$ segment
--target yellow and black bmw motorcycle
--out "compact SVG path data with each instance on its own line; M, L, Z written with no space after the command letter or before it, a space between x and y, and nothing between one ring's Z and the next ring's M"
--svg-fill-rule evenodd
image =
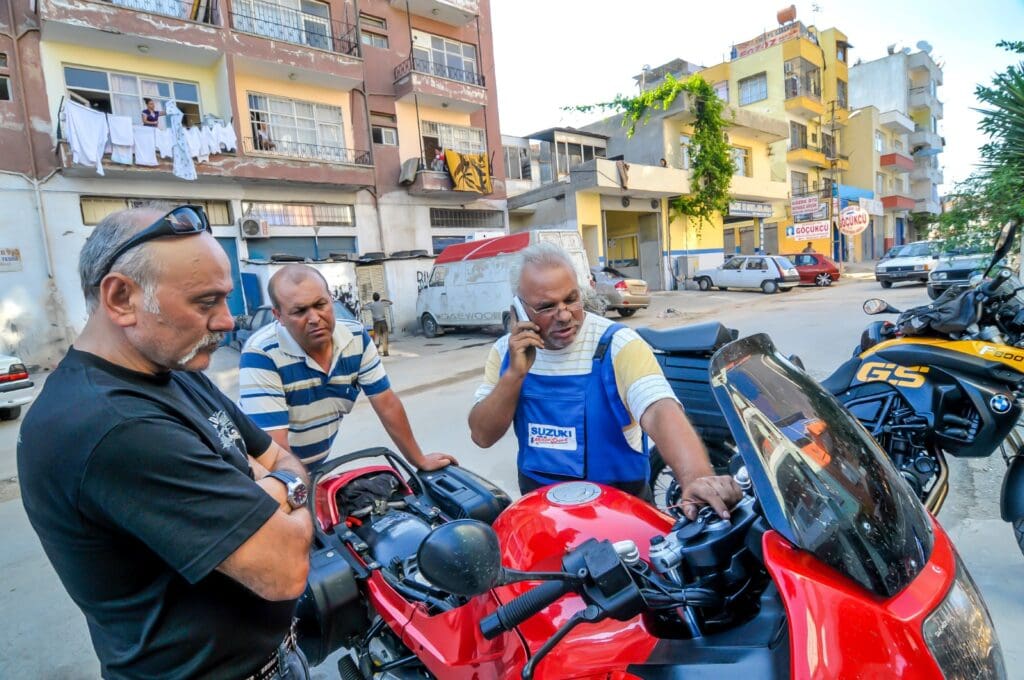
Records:
M1001 511L1004 521L1012 522L1019 547L1024 553L1024 425L1021 421L1024 390L1024 288L1009 270L994 266L1005 257L1015 239L1016 225L1008 225L996 241L993 258L985 275L963 287L951 288L930 304L901 312L879 298L864 303L867 314L899 313L897 322L877 321L866 328L852 358L840 366L821 384L849 409L881 445L929 511L937 515L949 490L949 471L945 456L986 457L1001 449L1007 468L1002 488ZM709 393L707 364L713 351L736 337L736 332L715 322L661 331L637 329L654 349L660 365L707 447L716 469L727 470L734 448L722 416ZM679 504L679 488L655 447L651 451L651 486L656 505L670 511Z
M1020 549L1024 552L1024 448L1018 425L1024 403L1024 302L1019 294L1024 288L1010 270L994 266L1004 258L1014 240L1015 225L1008 225L997 241L993 258L986 275L967 287L949 290L930 304L900 312L878 298L863 303L867 314L899 313L897 322L873 322L864 332L853 357L821 383L855 415L891 456L894 463L931 513L939 512L948 492L949 475L946 457L986 457L1001 449L1007 467L1002 489L1001 510L1003 520L1012 522Z

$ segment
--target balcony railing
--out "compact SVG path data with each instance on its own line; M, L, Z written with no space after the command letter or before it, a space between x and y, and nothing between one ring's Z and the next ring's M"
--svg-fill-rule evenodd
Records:
M246 136L243 140L243 150L247 153L253 153L323 162L362 165L371 165L370 152L366 151L283 140L270 141Z
M485 86L484 76L475 72L435 63L423 58L410 57L399 64L394 70L395 81L412 72L432 75L481 87Z
M793 77L788 77L785 81L785 94L786 100L800 96L805 96L820 102L821 93L820 86L816 79L805 77L801 78Z
M129 9L213 25L219 25L219 12L217 0L211 0L203 6L193 0L105 0L111 4Z
M799 142L795 143L791 140L789 144L788 151L807 150L824 154L824 152L821 147L804 142Z
M352 56L359 56L359 47L354 26L317 15L288 8L275 3L258 0L237 0L232 4L231 25L234 30L285 42Z

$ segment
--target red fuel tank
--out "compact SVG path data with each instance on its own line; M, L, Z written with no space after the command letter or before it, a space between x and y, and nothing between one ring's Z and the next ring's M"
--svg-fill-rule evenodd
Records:
M651 537L668 533L674 522L671 518L636 498L618 490L588 482L567 482L538 490L522 498L502 513L493 526L499 538L504 565L514 569L537 571L561 571L561 559L567 551L591 538L616 542L628 539L635 542L642 557L647 558ZM625 670L631 663L641 663L649 657L657 641L646 629L640 616L626 621L609 620L577 627L538 666L537 679L565 678L567 669L572 669L575 677L585 677L588 671ZM585 606L577 595L567 595L519 626L519 631L530 652L536 652L568 618ZM497 596L504 603L536 586L538 582L525 582L496 589Z

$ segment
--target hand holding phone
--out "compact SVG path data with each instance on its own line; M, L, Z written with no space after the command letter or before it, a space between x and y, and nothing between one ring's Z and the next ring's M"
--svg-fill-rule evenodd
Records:
M509 342L509 361L510 368L514 368L519 375L524 376L532 366L536 356L536 348L544 346L538 333L539 329L531 320L521 299L514 295L510 308L511 324L511 334ZM519 327L520 322L526 322L527 327L523 328Z

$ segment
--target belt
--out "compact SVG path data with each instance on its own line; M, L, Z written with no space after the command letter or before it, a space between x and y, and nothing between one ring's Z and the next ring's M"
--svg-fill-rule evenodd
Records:
M241 680L272 680L281 677L284 666L284 658L288 653L296 651L297 645L294 623L279 646L275 649L257 666L255 671L246 676Z

